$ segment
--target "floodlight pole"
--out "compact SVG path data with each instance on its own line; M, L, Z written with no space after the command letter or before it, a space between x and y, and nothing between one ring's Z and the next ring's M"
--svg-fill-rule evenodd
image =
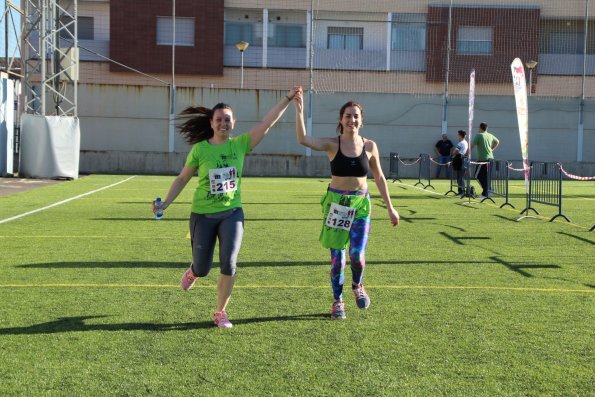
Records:
M240 51L241 55L241 75L240 88L243 89L244 81L244 51L249 47L249 43L245 41L240 41L234 46Z
M450 65L451 45L452 17L452 9L453 1L451 0L450 1L448 18L447 51L446 67L445 76L445 83L443 103L442 127L441 129L443 134L447 132L447 110L448 106L449 86L448 88L449 82Z
M583 151L584 129L584 110L585 88L586 69L587 63L587 50L588 28L588 12L589 0L586 0L585 5L584 39L583 58L583 68L582 79L581 94L579 110L579 124L577 134L577 161L583 161Z
M241 79L240 88L243 89L244 73L244 53L245 52L241 51Z
M172 70L171 83L169 87L170 100L169 101L168 146L168 150L170 153L174 152L175 120L176 93L175 80L175 58L176 36L176 1L172 0Z
M308 37L309 41L309 58L308 62L309 66L309 85L310 85L308 93L308 106L307 123L306 134L312 136L313 120L313 92L314 88L313 79L314 45L313 47L314 27L314 0L311 0L309 20L309 33ZM305 151L308 158L312 155L312 148L306 147Z
M531 61L527 61L525 65L526 65L529 70L529 96L532 96L533 86L532 76L534 68L537 66L538 62L533 60L529 60Z

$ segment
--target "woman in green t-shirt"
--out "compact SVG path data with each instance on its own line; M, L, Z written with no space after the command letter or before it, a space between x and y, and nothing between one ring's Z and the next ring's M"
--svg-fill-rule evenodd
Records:
M262 120L246 133L232 137L231 133L236 122L231 106L219 102L213 109L202 107L188 107L180 115L189 117L179 128L186 141L193 146L187 157L185 165L170 187L165 200L158 208L165 210L177 197L198 169L198 185L195 191L191 209L190 228L192 251L192 263L181 279L180 287L187 292L194 284L197 278L206 276L211 268L216 241L219 240L219 255L221 271L217 284L217 310L214 316L214 321L217 326L224 328L233 327L226 313L226 307L229 301L235 280L237 258L241 244L244 226L244 218L241 201L241 177L245 155L258 145L270 129L284 113L296 92L295 87L271 109ZM154 213L158 209L154 203L153 208Z

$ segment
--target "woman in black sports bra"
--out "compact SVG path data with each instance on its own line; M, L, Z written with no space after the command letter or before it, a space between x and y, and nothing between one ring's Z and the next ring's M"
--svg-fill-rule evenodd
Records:
M343 297L344 271L346 263L346 248L348 244L352 275L352 289L357 307L365 310L371 303L362 283L363 273L365 266L365 252L369 235L371 206L367 183L367 175L370 170L389 214L390 223L394 226L399 225L399 215L392 205L385 177L380 165L380 156L376 143L359 135L359 131L363 125L363 108L358 103L351 101L344 104L340 110L339 122L336 129L339 136L331 138L315 138L306 135L303 110L303 90L299 88L294 98L296 110L296 134L298 143L317 151L325 151L330 161L332 178L327 191L321 201L324 218L319 240L324 247L330 249L331 257L331 283L334 299L331 315L333 319L346 319Z

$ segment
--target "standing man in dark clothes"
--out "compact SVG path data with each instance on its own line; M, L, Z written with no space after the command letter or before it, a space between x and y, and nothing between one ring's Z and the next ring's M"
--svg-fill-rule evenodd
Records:
M435 151L438 156L437 161L440 165L437 166L435 179L438 179L441 172L441 168L445 168L447 178L450 178L450 171L448 163L451 161L451 151L454 145L448 138L447 133L442 133L442 138L436 143L435 147Z

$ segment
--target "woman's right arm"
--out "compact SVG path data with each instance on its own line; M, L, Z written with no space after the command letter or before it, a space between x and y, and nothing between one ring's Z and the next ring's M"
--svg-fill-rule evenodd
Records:
M317 151L328 151L330 147L330 139L317 139L306 135L306 129L304 120L303 105L303 91L299 90L296 94L294 98L294 102L296 110L296 136L298 143L302 145L310 148Z
M184 166L179 175L175 178L170 187L166 197L161 206L162 209L164 210L174 201L194 175L196 171L196 167L188 166ZM153 205L153 211L156 211L155 205Z

